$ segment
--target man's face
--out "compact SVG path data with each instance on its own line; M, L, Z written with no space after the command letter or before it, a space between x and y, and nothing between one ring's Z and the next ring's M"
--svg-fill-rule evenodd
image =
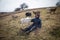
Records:
M39 16L37 15L34 16L37 18L39 18Z

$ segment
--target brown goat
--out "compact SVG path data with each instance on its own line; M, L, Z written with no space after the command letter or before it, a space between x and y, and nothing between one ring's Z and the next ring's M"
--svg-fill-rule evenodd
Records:
M32 12L36 15L40 15L40 11L34 11Z

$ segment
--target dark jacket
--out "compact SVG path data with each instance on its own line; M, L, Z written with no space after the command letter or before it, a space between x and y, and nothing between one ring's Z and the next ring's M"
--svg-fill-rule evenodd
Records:
M37 18L35 18L30 21L33 22L33 24L31 25L41 28L41 19Z

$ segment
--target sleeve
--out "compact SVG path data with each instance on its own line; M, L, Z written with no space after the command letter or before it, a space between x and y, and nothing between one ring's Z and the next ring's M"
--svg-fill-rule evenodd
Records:
M40 22L39 28L41 28L42 24L41 19Z
M34 22L34 19L32 19L31 22Z

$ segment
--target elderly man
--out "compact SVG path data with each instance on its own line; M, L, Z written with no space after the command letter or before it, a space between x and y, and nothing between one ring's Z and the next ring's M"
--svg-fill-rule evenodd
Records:
M21 30L26 33L27 34L28 34L33 31L37 29L37 28L41 28L41 19L39 19L40 15L40 13L38 11L35 15L35 18L34 18L30 21L34 23L28 27L24 29Z

